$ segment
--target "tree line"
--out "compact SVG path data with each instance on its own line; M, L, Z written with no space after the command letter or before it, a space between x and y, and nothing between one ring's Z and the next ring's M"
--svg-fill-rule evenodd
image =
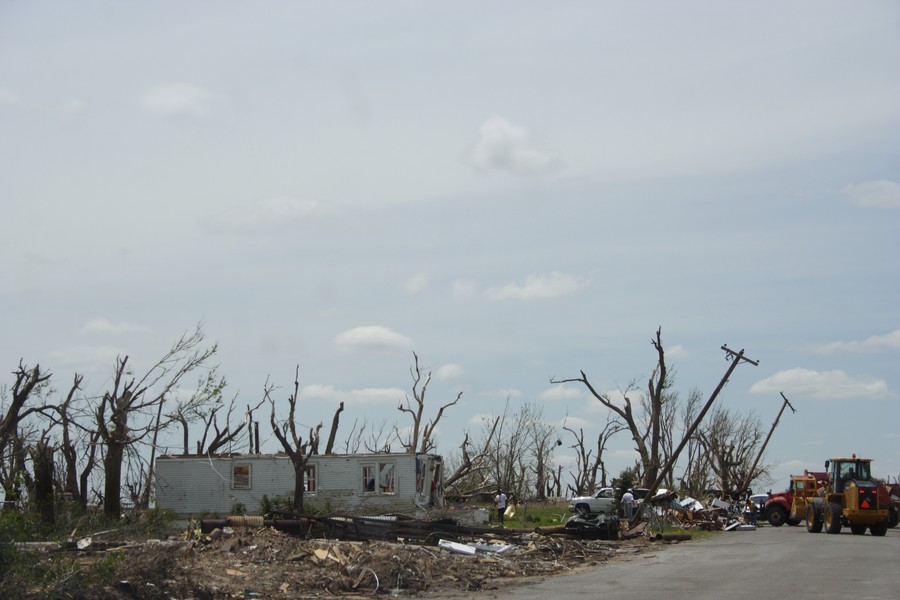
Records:
M268 425L295 469L293 507L302 511L306 465L313 455L387 452L396 444L409 454L437 451L436 430L443 416L459 402L463 393L433 404L429 395L431 372L413 352L411 393L398 400L398 415L408 423L372 423L364 416L355 418L350 431L340 443L337 439L345 404L338 403L323 445L321 423L304 430L300 423L300 367L295 370L293 391L286 398L276 397L276 387L267 379L261 396L252 403L240 403L237 395L225 400L226 381L213 363L218 348L199 326L181 336L146 372L136 374L128 356L117 356L106 390L93 396L84 393L84 375L76 374L61 395L51 387L52 372L19 361L11 384L0 387L0 485L4 494L4 510L34 509L46 520L52 522L55 504L64 498L85 508L99 504L108 518L120 517L124 503L142 510L152 505L155 462L161 436L179 431L183 454L215 454L231 448L238 439L250 439L249 452L259 452L260 434L256 412L268 405ZM644 485L677 489L695 496L711 488L737 493L747 483L767 477L767 466L757 458L763 436L758 416L717 408L706 414L702 393L694 389L683 399L674 388L674 373L667 365L659 328L651 341L656 361L644 386L636 378L615 397L595 389L584 370L575 378L551 379L552 384L579 383L607 410L606 422L595 439L585 437L584 429L546 423L541 407L533 401L514 406L509 397L501 413L485 417L479 431L464 431L458 445L446 456L445 495L462 499L479 496L500 487L513 497L539 499L586 493L613 482L607 467L607 449L614 436L630 435L638 458L626 471L629 478ZM570 452L573 464L566 468L559 464L560 452Z

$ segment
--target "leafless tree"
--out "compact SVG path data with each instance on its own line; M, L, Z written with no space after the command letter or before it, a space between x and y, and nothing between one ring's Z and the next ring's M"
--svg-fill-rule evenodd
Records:
M319 452L319 442L322 423L310 428L308 437L305 441L298 433L297 423L299 396L299 364L295 371L294 389L288 400L288 417L280 426L276 416L276 404L271 395L275 388L267 382L264 388L264 398L270 402L271 408L270 424L283 449L288 455L294 468L295 476L293 507L302 512L304 505L305 479L309 458ZM342 403L335 413L333 423L337 425L339 413L343 411Z
M618 416L630 432L640 459L643 484L648 485L655 480L661 466L662 417L666 391L671 383L665 360L665 356L661 338L661 328L657 328L655 338L650 341L657 354L657 363L647 382L647 396L639 399L637 412L629 394L639 391L634 384L630 384L622 393L623 402L621 406L606 394L597 391L582 369L578 378L558 379L551 379L551 384L582 383L600 403Z
M756 472L747 477L747 471L751 466L764 435L759 419L753 414L738 416L726 409L722 408L714 410L699 432L700 440L710 459L709 466L716 476L719 489L724 493L736 499L748 491L738 489L742 480L754 481L766 472L766 466L758 466Z
M451 474L444 479L444 486L452 495L464 497L487 490L491 485L489 461L492 454L491 448L500 420L499 416L490 420L486 420L482 439L477 447L470 441L469 432L465 433L463 442L459 446L459 455L450 457L448 461L448 470Z
M328 455L332 454L339 425L340 415L344 409L344 402L340 402L339 406L334 415L331 428L329 433L329 437L326 445L325 454Z
M94 411L96 427L105 448L104 463L104 513L111 518L118 518L121 513L121 496L123 468L126 448L152 437L159 429L167 426L171 421L161 421L161 406L175 391L184 377L207 364L217 351L217 346L204 347L205 336L199 324L192 333L185 333L139 380L131 376L127 369L129 356L119 357L115 368L112 389L104 393ZM154 464L152 458L145 474L147 485L152 481Z
M407 453L427 453L435 449L436 443L433 438L435 429L443 415L445 410L454 405L460 400L463 392L459 392L454 400L440 406L436 416L429 423L424 423L424 412L427 390L432 375L430 371L424 372L420 366L418 355L414 352L414 364L410 369L410 373L413 379L413 385L412 389L414 404L410 402L409 397L399 403L398 410L411 416L413 423L408 435L403 435L395 426L395 434Z
M579 495L592 492L596 487L607 485L607 473L604 458L607 444L614 435L625 428L621 422L616 418L609 415L604 427L598 434L596 448L590 449L585 445L583 429L575 430L564 425L563 429L571 434L575 441L570 447L576 451L576 471L571 474L574 480L574 485L569 487L575 495Z
M0 458L0 485L4 489L5 506L12 507L22 499L26 486L32 483L31 477L27 470L28 450L27 436L21 428L22 423L31 415L46 410L43 401L34 401L45 391L52 374L48 372L42 372L38 364L29 369L21 360L14 374L15 378L11 391L11 397L7 400L6 394L0 395Z

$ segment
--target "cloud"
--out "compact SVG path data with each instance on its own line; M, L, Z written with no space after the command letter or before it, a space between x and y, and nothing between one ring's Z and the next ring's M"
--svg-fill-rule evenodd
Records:
M483 172L505 172L516 175L532 175L552 172L559 169L562 164L558 157L544 148L526 129L511 122L500 116L492 116L480 127L477 139L468 150L466 154L466 161L476 169Z
M50 363L55 369L63 368L70 369L78 373L100 373L107 372L112 373L116 365L116 358L124 354L121 348L109 346L74 346L50 352Z
M834 342L823 345L817 348L817 351L822 353L841 352L850 352L855 353L870 352L874 352L887 349L896 349L900 348L900 329L887 334L878 336L872 336L862 341L840 342Z
M383 350L410 350L413 345L412 339L382 326L362 326L345 331L337 335L334 339L334 345L339 349L352 351Z
M299 225L329 214L333 211L318 202L297 200L289 197L276 197L260 200L247 207L237 209L229 213L225 213L213 216L208 223L210 229L217 232L249 234L264 233L289 230Z
M427 276L423 273L417 273L404 284L404 288L406 292L412 295L417 295L426 289L428 282Z
M881 379L854 377L841 370L821 372L800 368L781 371L753 384L750 389L751 394L776 394L783 392L789 396L803 396L818 400L885 399L893 395L890 391L886 382Z
M608 413L612 411L593 396L589 396L584 406L584 410L589 413ZM624 394L618 390L600 392L605 396L617 407L624 407L625 403L624 398ZM633 391L631 397L633 406L639 402L639 392Z
M555 385L538 394L537 399L543 401L562 401L582 398L584 394L583 390L563 385Z
M7 106L21 106L22 104L21 98L16 94L6 89L0 89L0 106L6 105Z
M666 349L665 353L667 358L672 358L676 359L681 358L687 358L688 354L686 350L683 345L675 345Z
M855 184L847 184L841 191L850 198L851 202L863 207L884 208L900 208L900 183L888 180L878 180Z
M486 423L492 423L497 416L497 415L482 413L476 413L469 418L468 423L474 425L481 426Z
M461 379L464 375L464 371L463 367L457 364L446 364L437 369L436 378L441 381L449 381Z
M80 330L79 333L84 334L96 333L118 335L124 334L145 333L151 331L147 327L122 321L115 323L103 318L98 318L87 322Z
M561 427L567 427L574 430L591 428L595 425L593 422L583 418L570 415L560 420L558 424Z
M150 114L163 117L206 117L210 112L210 104L213 97L209 92L198 86L187 84L165 84L152 87L143 92L138 101L139 107Z
M514 282L498 287L487 289L484 293L486 297L492 300L506 300L510 299L523 300L550 299L562 297L576 293L590 284L589 280L579 279L574 276L554 271L546 275L538 274L529 275L521 285Z
M523 397L523 392L517 389L510 388L506 389L502 389L489 391L479 392L477 396L483 397L504 399L511 398L509 399Z
M454 299L464 301L472 300L478 291L478 287L476 282L472 280L463 279L459 279L453 282L453 291L452 291Z
M332 385L316 384L310 384L302 388L300 393L301 399L312 400L321 400L331 404L343 402L348 406L388 406L395 405L405 397L405 392L398 388L368 388L349 390L339 390Z

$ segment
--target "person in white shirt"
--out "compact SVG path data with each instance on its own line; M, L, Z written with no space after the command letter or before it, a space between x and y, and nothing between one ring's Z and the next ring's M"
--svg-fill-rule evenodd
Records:
M628 489L622 496L622 500L624 516L629 519L633 516L634 506L634 497L632 489Z
M498 488L497 493L495 497L495 501L498 513L498 518L500 523L504 523L504 514L506 509L507 503L507 495L503 493L501 489Z

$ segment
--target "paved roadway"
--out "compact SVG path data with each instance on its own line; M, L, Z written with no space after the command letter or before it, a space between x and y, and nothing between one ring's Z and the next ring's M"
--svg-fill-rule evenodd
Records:
M538 584L492 595L496 599L535 600L584 600L598 598L605 600L721 600L808 600L900 600L900 528L890 529L885 537L852 535L846 528L840 535L809 534L804 526L775 528L765 525L755 531L718 533L706 539L666 545L657 550L608 563L588 572L552 578Z

